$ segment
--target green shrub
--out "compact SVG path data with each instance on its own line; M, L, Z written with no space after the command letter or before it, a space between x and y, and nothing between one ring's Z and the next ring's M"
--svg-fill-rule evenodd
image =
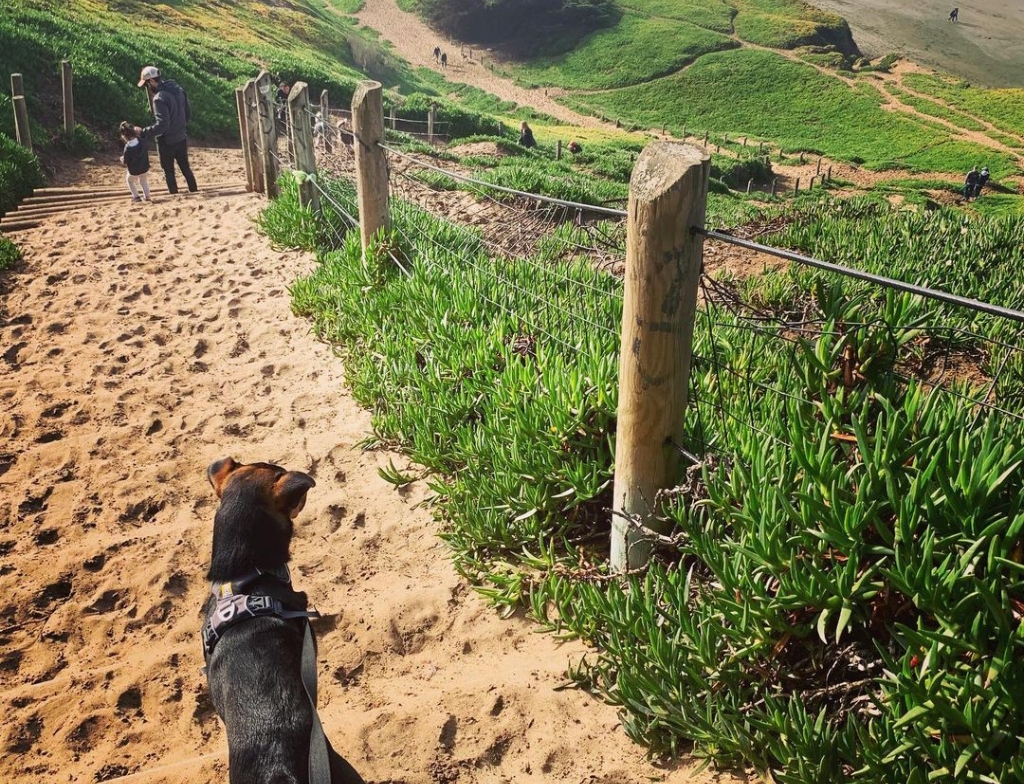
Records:
M41 165L34 154L6 135L0 133L0 216L14 208L21 200L30 195L35 188L43 186L44 180Z
M20 250L16 244L8 238L0 236L0 271L6 270L12 268L21 258L21 254Z

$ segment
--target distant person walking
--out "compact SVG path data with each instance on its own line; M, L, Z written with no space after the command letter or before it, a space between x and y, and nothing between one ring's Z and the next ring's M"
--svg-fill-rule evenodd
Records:
M433 51L433 55L436 63L440 63L441 54L441 50L439 46L435 46Z
M441 66L443 70L446 70L447 66L448 59L446 54L448 53L442 52L440 58Z
M145 128L135 127L134 131L140 139L155 138L161 166L164 173L169 193L176 194L178 190L175 172L175 163L180 169L190 192L196 192L198 188L195 177L189 163L188 154L187 126L191 116L191 107L185 91L172 80L165 80L155 66L147 66L142 69L138 87L146 87L150 97L155 120L154 124Z
M519 143L522 147L531 148L536 147L536 142L532 130L525 120L521 124Z
M120 136L125 143L123 153L120 159L126 168L126 182L134 202L145 201L150 201L150 192L148 180L148 174L150 167L148 152L148 147L145 141L139 138L133 125L127 121L123 121L119 127Z
M957 22L958 18L959 8L955 6L951 11L949 15L949 22Z
M963 190L963 195L965 200L969 200L977 195L979 179L980 175L976 165L966 174Z

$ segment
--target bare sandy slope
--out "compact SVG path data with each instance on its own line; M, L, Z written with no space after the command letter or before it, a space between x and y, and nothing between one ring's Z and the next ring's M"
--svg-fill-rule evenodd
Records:
M1024 87L1024 4L1010 0L916 0L912 2L893 2L889 0L812 0L812 4L839 14L849 21L855 40L866 55L876 57L895 52L928 66L963 77L978 85L993 87ZM948 22L949 11L956 5L960 6L959 22Z
M289 311L288 284L312 265L305 254L272 251L250 222L262 205L255 195L169 197L158 186L156 202L137 209L126 199L70 213L16 236L24 251L25 266L4 276L0 307L0 635L0 678L4 711L0 782L213 782L226 780L226 740L207 698L198 636L214 503L204 472L211 460L230 455L242 461L268 460L311 473L317 482L298 521L293 556L295 582L329 618L319 623L321 712L328 735L370 782L605 782L617 784L711 781L685 765L656 767L626 738L611 707L565 685L565 668L583 653L580 644L561 644L521 619L500 620L454 572L423 499L421 482L402 495L378 477L378 467L403 458L355 447L370 431L369 417L345 393L342 362ZM241 181L241 157L237 150L194 150L199 183ZM112 186L121 182L117 163L103 162L67 176Z

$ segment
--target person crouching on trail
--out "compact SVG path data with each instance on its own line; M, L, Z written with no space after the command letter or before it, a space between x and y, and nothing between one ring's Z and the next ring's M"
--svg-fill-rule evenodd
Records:
M190 192L196 192L198 188L188 157L187 125L191 117L191 107L185 91L173 81L162 78L158 69L152 65L142 69L139 87L146 87L150 96L155 120L154 124L145 128L136 127L135 131L140 138L145 139L152 137L156 139L160 162L166 180L169 193L174 194L178 192L174 166L178 165Z

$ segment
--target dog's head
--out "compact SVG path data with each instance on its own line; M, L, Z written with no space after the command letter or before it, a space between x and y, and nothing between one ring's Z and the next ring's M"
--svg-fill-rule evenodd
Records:
M220 502L214 521L213 554L209 576L210 580L226 580L254 569L276 568L287 563L293 528L292 522L305 505L306 493L316 483L309 475L268 463L241 464L229 457L215 462L208 468L208 478Z

